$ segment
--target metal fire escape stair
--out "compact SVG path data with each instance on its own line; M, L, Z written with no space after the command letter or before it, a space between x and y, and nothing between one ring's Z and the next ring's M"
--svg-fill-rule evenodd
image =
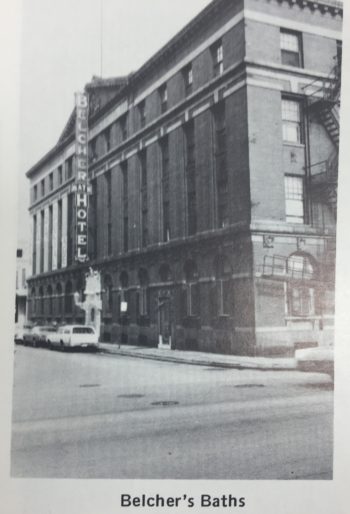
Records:
M336 105L331 105L325 100L323 104L318 113L320 118L328 133L334 144L339 148L339 113L338 109Z
M314 201L327 204L331 209L336 219L337 201L338 165L340 116L339 114L340 102L341 80L341 69L339 63L333 67L329 76L321 81L317 80L310 83L306 88L305 92L308 97L308 104L310 114L316 117L322 123L334 145L334 149L326 160L320 162L312 163L309 167L309 171L311 194Z

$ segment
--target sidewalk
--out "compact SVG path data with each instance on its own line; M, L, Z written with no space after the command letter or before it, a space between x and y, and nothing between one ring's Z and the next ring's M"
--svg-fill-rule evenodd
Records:
M296 369L296 363L294 358L281 358L259 357L238 356L199 352L153 348L137 346L121 345L117 343L99 343L100 351L111 354L163 361L174 362L196 365L242 369L279 370L292 370Z

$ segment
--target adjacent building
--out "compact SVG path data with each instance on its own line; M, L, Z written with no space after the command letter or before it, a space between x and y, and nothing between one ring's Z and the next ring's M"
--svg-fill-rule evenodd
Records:
M15 323L19 326L23 326L27 318L27 297L28 293L27 282L27 277L31 274L30 263L31 262L30 247L26 241L21 241L21 247L16 249L16 287L15 310Z
M328 0L214 0L134 74L110 79L95 78L84 87L89 99L88 138L89 151L88 262L76 261L77 234L76 169L76 108L72 113L56 145L27 173L31 188L32 250L32 275L29 281L29 318L39 322L84 322L84 313L74 301L74 292L84 296L85 275L90 267L100 274L102 287L101 340L135 344L236 354L292 354L295 348L332 342L334 314L335 240L338 161L342 3Z

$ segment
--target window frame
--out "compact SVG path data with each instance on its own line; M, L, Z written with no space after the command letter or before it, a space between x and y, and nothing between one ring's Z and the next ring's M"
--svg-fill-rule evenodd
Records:
M224 58L223 43L221 39L220 39L211 46L211 52L213 64L213 71L214 77L217 77L222 75L224 71Z
M146 104L145 99L144 99L140 101L137 107L138 109L139 116L139 120L140 128L144 128L146 125Z
M305 224L305 217L306 213L305 204L305 177L301 175L293 175L287 174L284 176L285 198L285 212L286 222L289 223ZM300 198L294 198L291 196L287 196L293 194L298 196L299 192L293 192L289 189L288 191L288 186L287 182L292 179L297 180L301 183L301 193ZM292 214L293 210L288 209L288 205L292 205L292 201L294 205L298 202L302 207L302 215Z
M158 88L158 92L160 101L160 107L161 113L165 113L168 109L168 93L167 84L165 83Z
M281 64L298 68L304 68L303 55L303 50L302 33L297 31L281 28L280 31L280 44L281 60ZM283 35L288 36L292 36L296 38L297 44L297 50L295 51L291 50L287 48L283 48ZM292 55L296 58L296 63L290 62Z
M193 91L193 68L192 63L191 63L186 66L183 69L182 73L184 82L185 90L185 96L189 96Z
M290 144L301 145L305 145L304 126L304 108L302 100L298 98L286 97L282 96L281 101L281 109L282 131L282 137L283 143ZM287 118L287 111L291 112L291 109L286 109L285 107L287 102L290 104L295 104L297 107L297 119L293 119L292 116ZM296 138L289 136L290 130L292 128L296 129Z

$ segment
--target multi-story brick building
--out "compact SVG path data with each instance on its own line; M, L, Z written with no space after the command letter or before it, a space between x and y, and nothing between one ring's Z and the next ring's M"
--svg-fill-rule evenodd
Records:
M333 338L336 202L342 14L342 3L328 0L214 0L163 48L134 73L125 78L95 79L84 88L89 95L89 176L92 188L89 204L89 263L75 262L75 194L73 185L75 172L75 110L71 116L56 146L26 173L30 180L33 235L33 275L30 280L30 318L40 321L84 321L84 313L73 302L74 291L84 291L84 276L89 266L101 273L102 289L101 339L147 345L168 344L172 347L218 352L254 354L291 353L297 344L316 344Z

